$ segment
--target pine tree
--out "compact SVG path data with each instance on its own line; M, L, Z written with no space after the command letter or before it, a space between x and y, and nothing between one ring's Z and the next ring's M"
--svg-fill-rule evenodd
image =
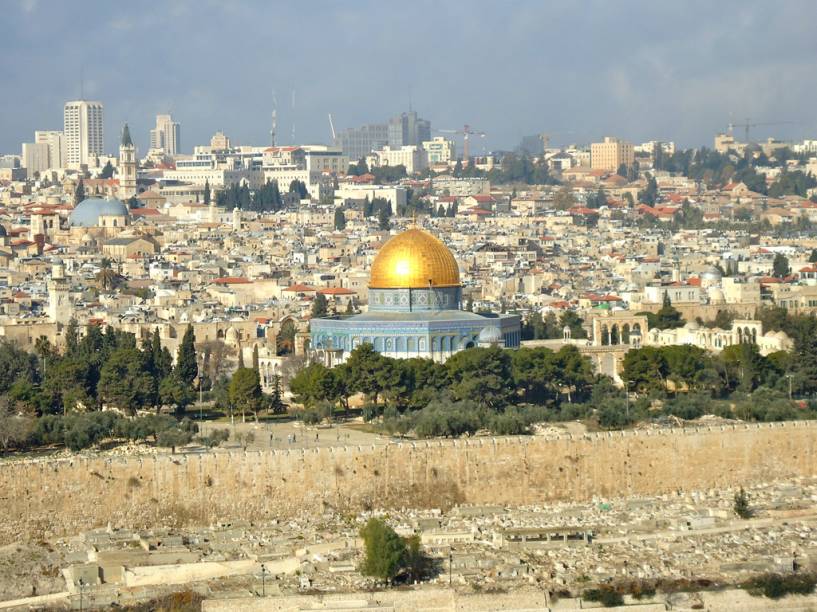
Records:
M198 373L198 370L195 347L195 337L192 325L188 324L177 354L176 373L179 379L191 386Z

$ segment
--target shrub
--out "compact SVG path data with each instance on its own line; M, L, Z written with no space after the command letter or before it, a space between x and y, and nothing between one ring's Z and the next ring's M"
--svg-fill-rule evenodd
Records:
M322 420L322 418L318 411L310 409L302 411L299 415L304 424L311 425L315 425L319 424Z
M752 578L740 586L754 596L763 596L773 599L779 599L790 594L808 595L813 593L817 582L817 575L810 573L801 573L785 575L770 573Z
M624 605L623 597L621 593L609 586L603 586L598 588L585 591L582 595L583 599L600 603L606 607L612 607Z
M225 428L226 429L215 429L210 434L199 439L202 444L209 447L215 447L228 440L230 436L229 430Z
M749 519L755 514L749 505L749 500L748 496L742 487L735 495L733 508L735 513L742 519Z

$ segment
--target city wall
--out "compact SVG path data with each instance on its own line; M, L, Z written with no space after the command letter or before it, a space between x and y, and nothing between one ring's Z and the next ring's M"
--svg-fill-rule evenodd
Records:
M46 537L77 533L97 526L128 527L201 525L239 520L261 521L336 510L350 513L373 508L447 508L455 504L535 504L746 485L817 474L817 422L789 422L676 430L611 432L579 436L486 438L297 450L137 456L109 458L79 455L73 458L25 460L0 464L0 546L22 537Z

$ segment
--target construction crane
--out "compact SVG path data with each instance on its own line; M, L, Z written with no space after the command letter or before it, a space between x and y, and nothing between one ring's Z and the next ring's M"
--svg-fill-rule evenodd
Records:
M473 130L467 123L462 130L453 130L441 129L435 130L440 133L463 135L463 159L467 161L470 157L469 142L471 136L479 136L483 138L487 135L484 132Z
M331 133L333 141L333 144L336 139L336 134L331 113L328 113L328 116Z
M761 122L752 122L748 117L744 123L729 123L728 128L728 132L730 136L733 134L733 128L744 128L745 138L745 142L749 144L749 134L750 128L762 126L768 126L787 125L796 124L799 122L791 121Z

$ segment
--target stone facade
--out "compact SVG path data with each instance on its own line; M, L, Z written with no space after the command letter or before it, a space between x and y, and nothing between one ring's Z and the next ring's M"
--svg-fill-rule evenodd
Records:
M162 525L206 524L219 520L265 520L333 510L358 512L368 508L447 508L455 504L496 504L519 505L706 489L817 475L817 422L794 422L676 430L609 432L581 436L486 438L286 451L231 452L110 458L90 456L8 462L0 470L0 496L6 519L0 526L0 546L14 541L22 532L41 537L68 534L106 525L139 528Z

